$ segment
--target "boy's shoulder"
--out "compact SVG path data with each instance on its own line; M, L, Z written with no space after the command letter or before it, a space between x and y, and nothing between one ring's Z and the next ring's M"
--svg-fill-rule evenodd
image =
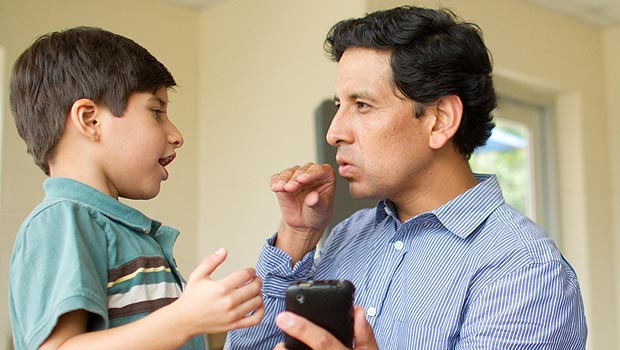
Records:
M23 222L20 231L27 229L34 222L46 222L52 227L63 222L67 222L67 217L88 216L97 211L96 202L88 203L80 199L79 193L84 190L87 186L71 179L49 178L44 183L45 195L43 199L30 213ZM83 193L88 196L93 194Z
M111 220L123 224L118 218L123 214L113 210L117 206L126 207L108 196L84 184L74 180L65 178L48 178L44 183L45 197L29 214L22 223L17 234L15 242L15 249L19 250L25 243L38 245L43 243L34 242L44 242L49 245L51 241L64 240L68 239L72 241L78 240L88 244L95 244L99 246L105 243ZM94 234L98 231L102 234Z
M138 210L127 205L117 200L84 183L68 178L53 178L46 179L43 185L45 192L45 196L41 203L32 211L28 219L32 220L44 214L62 212L69 216L88 217L92 219L109 219L118 223L127 225L137 229L147 231L151 229L153 220L149 218ZM46 219L53 220L53 218L46 217Z

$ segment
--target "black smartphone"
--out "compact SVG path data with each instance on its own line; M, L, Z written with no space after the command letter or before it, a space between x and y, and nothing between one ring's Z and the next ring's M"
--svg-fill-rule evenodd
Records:
M310 280L291 283L287 289L285 298L286 310L299 315L322 327L331 333L350 349L353 344L353 305L354 285L348 280ZM312 350L305 343L285 334L285 347L290 350Z

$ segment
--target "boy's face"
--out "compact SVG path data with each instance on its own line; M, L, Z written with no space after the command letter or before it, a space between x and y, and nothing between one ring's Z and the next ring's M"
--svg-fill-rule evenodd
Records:
M165 181L168 177L166 166L172 162L176 155L175 150L183 145L183 138L179 131L169 119L167 114L168 96L166 88L161 88L154 93L146 92L140 92L134 93L129 97L126 110L121 117L117 117L108 111L103 117L101 124L101 149L99 161L103 175L101 186L109 191L109 195L116 198L121 197L132 199L150 199L156 196L160 190L161 181Z

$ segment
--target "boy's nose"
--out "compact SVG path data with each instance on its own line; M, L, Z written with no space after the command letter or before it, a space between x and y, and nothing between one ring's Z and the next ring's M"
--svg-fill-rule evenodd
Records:
M168 133L168 142L173 145L177 148L181 147L184 143L184 140L182 135L180 132L173 123L170 123L170 129Z

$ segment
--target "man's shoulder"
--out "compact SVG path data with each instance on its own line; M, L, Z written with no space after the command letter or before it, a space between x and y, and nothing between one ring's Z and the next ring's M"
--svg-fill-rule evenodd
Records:
M494 213L489 216L483 228L480 229L478 240L487 242L487 247L494 255L506 258L510 257L513 260L520 260L525 264L533 264L555 262L560 262L564 260L559 250L552 239L548 236L544 229L531 219L508 205L504 204L496 209Z

